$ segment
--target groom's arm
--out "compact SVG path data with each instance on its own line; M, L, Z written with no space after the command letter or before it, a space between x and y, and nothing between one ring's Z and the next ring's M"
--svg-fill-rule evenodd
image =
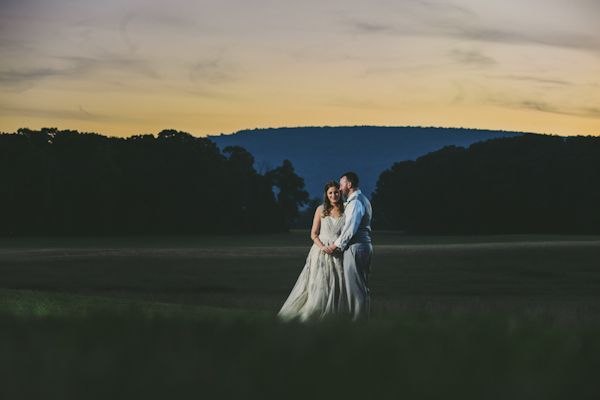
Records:
M348 243L357 231L361 221L365 213L365 209L362 203L358 201L351 201L348 205L345 211L345 221L341 233L332 246L330 246L331 250L339 249L343 250L347 247Z

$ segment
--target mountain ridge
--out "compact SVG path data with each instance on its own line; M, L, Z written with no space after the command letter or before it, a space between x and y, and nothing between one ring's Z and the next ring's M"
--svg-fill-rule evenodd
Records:
M342 174L351 171L356 172L360 179L360 188L370 198L380 174L397 162L412 160L447 146L467 147L474 143L502 137L510 137L535 133L459 128L360 126L342 126L334 127L295 127L246 129L227 135L207 136L222 150L228 146L242 146L254 156L256 169L262 172L280 166L285 158L291 161L297 174L303 178L311 198L321 197L324 184L329 180L338 180Z

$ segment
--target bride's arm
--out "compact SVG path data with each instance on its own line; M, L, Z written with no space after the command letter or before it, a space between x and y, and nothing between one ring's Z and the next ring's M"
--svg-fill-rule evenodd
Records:
M322 210L322 206L319 206L316 211L315 214L313 221L311 232L311 238L313 241L315 245L321 249L324 247L322 243L318 237L320 229L321 222L321 218L320 218Z

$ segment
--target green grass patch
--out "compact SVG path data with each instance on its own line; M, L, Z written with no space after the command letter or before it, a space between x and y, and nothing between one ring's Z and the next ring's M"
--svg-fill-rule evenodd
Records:
M221 320L268 318L273 316L273 313L264 311L246 310L195 305L187 305L108 298L103 297L83 296L61 293L52 293L23 290L0 289L0 313L26 317L78 318L82 318L98 314L125 315L135 313L147 318L167 317L186 320L190 319L217 318Z

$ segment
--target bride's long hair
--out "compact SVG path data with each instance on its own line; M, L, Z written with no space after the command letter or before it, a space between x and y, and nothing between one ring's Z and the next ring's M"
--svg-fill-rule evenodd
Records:
M323 218L330 215L334 205L330 201L327 194L329 188L334 187L340 190L340 186L337 181L331 180L326 183L324 188L324 192L323 209L321 217ZM339 200L335 203L339 208L340 212L340 216L344 211L344 206L343 197L340 192Z

